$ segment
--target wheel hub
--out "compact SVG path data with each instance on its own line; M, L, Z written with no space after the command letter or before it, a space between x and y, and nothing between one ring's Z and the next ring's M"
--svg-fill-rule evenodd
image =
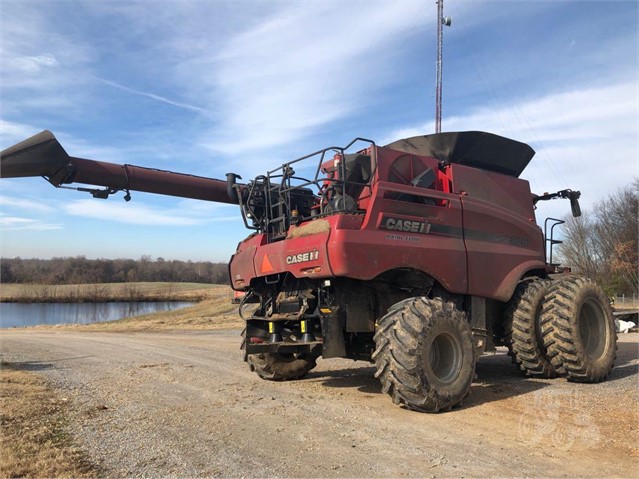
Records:
M585 354L591 359L595 360L601 358L605 353L607 348L608 326L605 313L597 302L590 300L586 300L583 304L579 313L579 333L584 349Z
M461 367L462 352L460 343L451 334L439 334L434 339L432 343L428 360L430 368L437 380L444 384L448 384L453 382L457 376Z

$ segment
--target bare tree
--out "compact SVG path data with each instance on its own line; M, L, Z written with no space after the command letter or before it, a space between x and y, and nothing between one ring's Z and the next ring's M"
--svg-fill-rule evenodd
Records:
M570 217L566 218L565 237L564 242L558 249L564 263L571 266L578 272L597 280L611 293L628 293L637 292L639 285L638 260L639 200L639 180L635 179L633 184L609 196L595 205L594 211L577 218Z
M142 256L139 260L123 259L88 259L83 256L56 258L48 260L40 259L2 258L0 265L1 283L75 284L90 283L151 281L172 282L198 282L228 284L228 267L227 263L197 262L173 260L169 261L159 258L154 262L150 256Z
M599 279L601 272L601 268L602 264L596 239L592 233L594 229L594 223L589 214L585 214L579 217L567 216L563 219L565 220L564 229L565 236L564 243L559 245L558 249L562 263L566 264L578 272L589 277Z

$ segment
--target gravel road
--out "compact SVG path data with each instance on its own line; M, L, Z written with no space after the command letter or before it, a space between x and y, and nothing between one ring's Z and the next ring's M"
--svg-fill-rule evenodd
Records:
M620 336L618 363L608 381L597 385L572 384L564 380L536 380L520 378L503 351L479 359L476 379L463 407L443 414L420 414L396 407L381 390L370 364L343 360L322 360L305 380L280 383L262 381L242 362L238 331L130 333L18 330L1 330L1 360L41 373L72 406L70 429L78 443L109 477L212 476L237 477L424 477L500 476L535 477L639 476L639 389L639 333Z

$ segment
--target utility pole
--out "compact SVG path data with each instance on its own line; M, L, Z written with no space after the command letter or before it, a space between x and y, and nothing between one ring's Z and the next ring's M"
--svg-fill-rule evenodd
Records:
M443 26L451 26L452 21L451 17L443 17L444 0L437 0L437 51L436 74L436 97L435 120L435 132L440 134L441 130L442 104L442 72L443 50Z

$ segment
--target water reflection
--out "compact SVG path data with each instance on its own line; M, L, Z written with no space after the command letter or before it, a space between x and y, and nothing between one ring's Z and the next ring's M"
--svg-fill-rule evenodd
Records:
M0 328L30 326L45 324L49 325L70 323L81 324L109 321L161 311L170 311L187 307L195 303L189 302L111 302L107 303L0 303Z

